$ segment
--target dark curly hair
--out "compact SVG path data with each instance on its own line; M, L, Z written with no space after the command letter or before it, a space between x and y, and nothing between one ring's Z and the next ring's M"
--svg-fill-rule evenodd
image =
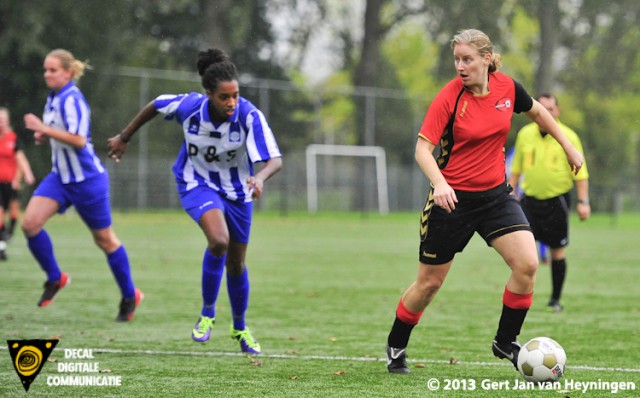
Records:
M231 61L228 55L220 49L211 49L199 52L197 60L197 69L200 76L202 76L202 85L207 91L211 92L215 91L219 82L228 81L239 80L238 73L236 67Z

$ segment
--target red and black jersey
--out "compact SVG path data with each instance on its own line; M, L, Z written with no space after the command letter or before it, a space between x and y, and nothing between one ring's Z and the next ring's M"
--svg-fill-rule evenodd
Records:
M484 191L495 187L505 181L505 159L504 148L511 125L513 112L519 113L529 111L533 104L533 100L521 85L505 74L499 72L489 73L489 94L477 96L465 89L462 80L458 77L450 81L438 94L430 106L418 135L436 145L441 144L441 153L438 162L447 183L455 190L470 191ZM455 117L451 118L455 108Z
M17 160L15 155L19 148L16 134L12 131L7 131L0 138L0 183L8 183L12 182L16 174L17 168Z

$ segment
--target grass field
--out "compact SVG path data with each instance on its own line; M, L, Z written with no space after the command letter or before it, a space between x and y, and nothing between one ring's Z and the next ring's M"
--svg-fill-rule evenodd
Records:
M614 388L633 381L636 390L616 392L618 397L640 397L640 287L640 215L630 215L616 220L596 215L585 224L573 219L563 314L548 313L545 306L550 290L550 268L541 264L532 308L520 336L521 343L535 336L550 336L561 343L569 356L565 379L575 384L548 391L513 391L516 380L523 381L510 364L493 357L490 346L497 324L508 270L496 253L477 236L458 258L446 282L413 334L408 351L412 374L404 376L386 374L384 347L399 296L416 275L418 214L367 215L359 214L256 214L248 257L252 293L247 321L266 354L252 358L240 354L237 343L229 338L230 311L224 286L218 302L217 325L207 345L191 342L190 333L200 311L200 267L205 241L195 224L182 211L155 213L118 213L114 217L116 231L128 249L136 282L146 295L131 324L114 323L120 296L101 252L95 247L87 230L74 214L56 217L48 225L61 266L72 278L72 282L47 309L36 308L44 277L20 234L9 244L9 261L0 263L0 339L7 340L60 338L56 348L28 392L31 397L433 397L609 397ZM53 386L47 382L62 376L81 376L87 373L60 373L57 366L68 362L98 363L103 376L120 376L121 386ZM4 340L0 349L0 397L25 396ZM92 349L95 359L65 359L64 348ZM584 394L578 383L592 383ZM436 380L440 388L431 391Z

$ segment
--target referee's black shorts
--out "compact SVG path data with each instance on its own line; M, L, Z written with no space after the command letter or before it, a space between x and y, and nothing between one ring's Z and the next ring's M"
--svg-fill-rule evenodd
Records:
M557 248L566 247L569 242L568 236L570 205L570 192L564 194L550 199L540 200L533 197L526 196L521 200L521 204L526 216L530 223L535 239L547 245L551 248Z
M466 246L475 232L479 233L489 246L494 239L509 233L520 230L531 230L522 208L515 198L510 194L511 188L505 183L486 191L479 192L455 191L458 199L455 210L448 213L438 206L434 205L432 186L421 216L420 231L421 241L420 245L419 262L435 265L447 263L453 259L456 253L461 252Z
M6 183L2 182L0 185L0 206L5 210L7 210L11 200L17 198L17 192L12 186L11 182Z

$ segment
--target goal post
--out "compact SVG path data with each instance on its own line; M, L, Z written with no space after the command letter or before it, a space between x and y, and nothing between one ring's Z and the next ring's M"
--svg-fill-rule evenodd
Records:
M306 151L307 191L308 212L315 213L318 209L318 187L317 178L318 174L317 163L317 156L339 156L362 157L370 157L375 159L378 202L378 206L380 214L387 214L389 210L387 175L386 154L384 148L376 146L327 145L325 144L312 144L307 146Z

